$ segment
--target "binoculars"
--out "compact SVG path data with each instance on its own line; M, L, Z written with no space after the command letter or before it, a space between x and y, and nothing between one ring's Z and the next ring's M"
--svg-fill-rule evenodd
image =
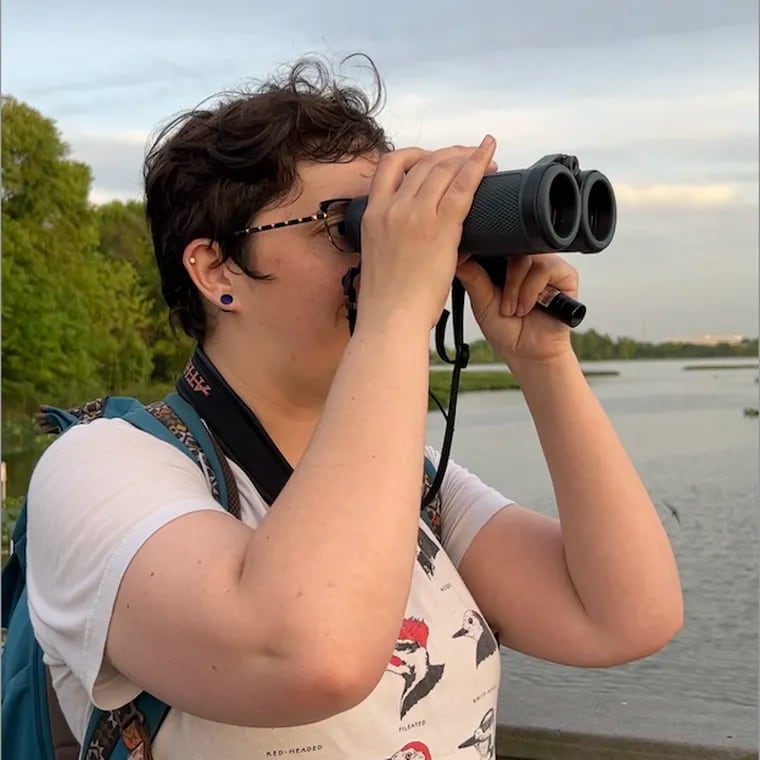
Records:
M576 156L550 153L527 168L499 172L484 176L476 192L470 210L464 221L458 252L468 254L483 267L498 287L503 286L509 257L540 253L565 252L597 253L605 249L614 237L617 215L615 195L610 180L597 170L581 171ZM549 286L539 298L537 306L571 327L577 326L585 316L586 308L582 303ZM361 251L361 220L367 205L368 196L351 199L345 213L345 233L355 250Z

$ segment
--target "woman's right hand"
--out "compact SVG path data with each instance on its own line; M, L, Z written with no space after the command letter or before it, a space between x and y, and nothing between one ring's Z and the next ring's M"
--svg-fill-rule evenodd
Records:
M416 148L403 149L386 154L380 160L370 191L368 204L362 220L361 286L359 296L358 318L372 320L402 310L407 316L420 318L428 329L438 321L456 272L463 222L472 205L473 197L484 175L494 168L492 163L496 142L488 135L479 147L450 147L431 152Z

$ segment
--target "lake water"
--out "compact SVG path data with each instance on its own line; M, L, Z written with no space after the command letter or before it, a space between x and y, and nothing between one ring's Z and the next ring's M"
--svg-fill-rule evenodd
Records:
M555 691L615 694L615 698L661 696L716 700L747 706L758 705L758 419L743 416L744 407L758 407L757 369L683 371L686 365L754 363L746 360L637 361L586 363L584 368L619 370L620 376L592 378L591 383L649 489L674 546L685 596L685 626L664 650L648 659L612 669L586 670L555 665L510 652L503 652L504 689L519 689L521 684L551 687ZM514 500L548 514L555 514L551 484L529 413L519 391L465 393L460 396L452 457ZM436 447L441 445L445 421L437 412L430 415L428 441ZM678 510L680 525L674 517L670 509Z

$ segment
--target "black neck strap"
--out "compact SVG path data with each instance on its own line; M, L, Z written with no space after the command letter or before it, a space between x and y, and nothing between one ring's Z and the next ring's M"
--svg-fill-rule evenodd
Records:
M448 356L444 341L449 312L445 309L436 326L436 349L441 360L449 364L453 365L448 408L446 413L438 400L430 391L431 396L442 413L446 422L445 432L435 479L423 499L423 506L429 505L438 493L442 485L450 455L455 427L458 392L461 372L469 363L469 346L464 340L464 313L465 291L461 282L456 278L452 284L451 299L455 354L453 359Z
M198 345L176 385L179 395L197 411L226 455L246 473L268 505L272 505L294 470L279 450L254 413L233 390L214 366L202 348ZM423 506L429 505L438 493L444 478L453 440L459 382L461 370L467 366L469 359L469 347L464 341L464 287L455 278L452 289L452 315L455 349L454 359L447 355L444 340L449 313L445 309L436 327L436 348L442 361L453 365L448 411L444 411L439 401L430 393L447 421L436 477L424 497ZM359 273L358 267L348 271L343 279L344 292L347 298L349 329L352 335L356 322L357 305L354 281Z
M201 347L197 347L176 385L179 395L197 411L226 455L247 474L267 504L272 505L294 470L274 443L256 416L228 384L214 366Z

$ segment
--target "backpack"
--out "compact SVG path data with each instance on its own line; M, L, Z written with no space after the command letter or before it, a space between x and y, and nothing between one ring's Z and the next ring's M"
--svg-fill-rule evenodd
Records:
M152 760L151 743L171 707L146 692L141 693L131 702L113 711L94 709L81 747L71 732L60 708L41 649L35 638L28 611L26 584L26 502L25 498L12 535L11 554L2 571L2 626L6 633L2 659L2 756L16 760ZM225 456L193 408L176 393L171 393L164 400L147 405L128 397L105 397L73 409L42 407L40 422L45 433L62 434L73 426L101 418L120 418L176 447L196 462L208 476L213 497L228 511L240 519L240 504L238 490ZM422 518L440 540L440 504L435 502L421 509ZM428 490L435 478L436 468L426 456L423 487Z

